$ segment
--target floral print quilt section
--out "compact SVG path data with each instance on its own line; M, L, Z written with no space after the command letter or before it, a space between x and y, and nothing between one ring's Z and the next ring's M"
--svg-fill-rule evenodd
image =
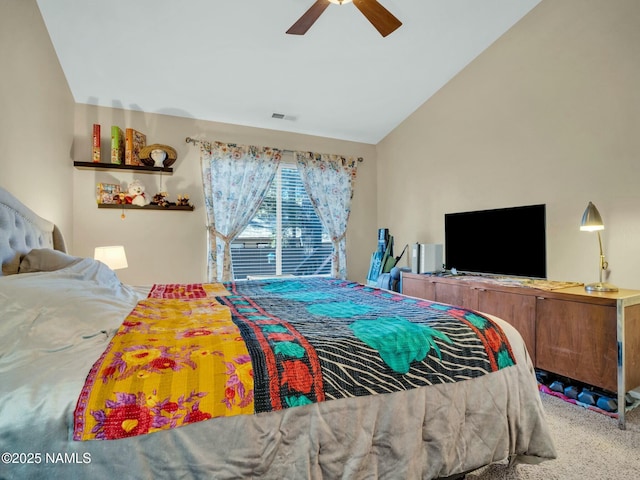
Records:
M252 365L249 354L237 326L233 322L228 308L219 304L215 299L177 299L147 298L139 303L124 321L105 351L90 371L78 401L74 415L74 440L116 439L151 433L221 416L254 413Z

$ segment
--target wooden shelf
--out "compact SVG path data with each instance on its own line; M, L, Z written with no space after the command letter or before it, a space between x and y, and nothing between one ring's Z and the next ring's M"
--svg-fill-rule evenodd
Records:
M82 162L74 161L74 167L83 169L110 170L130 170L145 173L172 173L173 169L170 167L159 167L142 165L140 166L135 165L115 164L103 162Z
M130 209L153 210L163 210L167 211L171 210L186 211L193 211L195 207L191 206L169 206L165 207L157 205L150 204L143 207L137 205L127 204L104 204L99 203L97 208L118 209Z

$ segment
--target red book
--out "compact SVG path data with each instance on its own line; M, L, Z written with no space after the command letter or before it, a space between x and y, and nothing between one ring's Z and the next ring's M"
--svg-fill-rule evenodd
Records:
M101 129L100 124L93 124L93 132L92 155L92 161L95 163L99 163L101 160L101 139L100 137L101 133Z

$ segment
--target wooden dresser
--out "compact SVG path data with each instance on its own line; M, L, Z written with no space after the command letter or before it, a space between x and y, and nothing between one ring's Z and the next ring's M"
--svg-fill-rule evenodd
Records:
M640 291L621 289L617 292L607 293L586 292L582 285L549 290L526 286L500 283L490 277L472 276L443 276L407 273L402 273L402 294L444 303L453 304L495 315L512 324L522 335L535 367L616 393L619 406L625 406L625 393L640 386ZM624 408L619 408L619 426L624 429Z

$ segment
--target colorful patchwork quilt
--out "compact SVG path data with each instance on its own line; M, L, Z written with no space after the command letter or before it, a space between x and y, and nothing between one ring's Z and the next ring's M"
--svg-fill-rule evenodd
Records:
M389 393L441 383L464 381L514 365L515 359L505 334L492 320L474 311L404 296L352 282L326 278L297 278L231 282L220 284L154 285L147 299L140 302L124 321L107 348L90 371L76 406L74 440L115 439L144 434L223 416L267 412L335 399Z

